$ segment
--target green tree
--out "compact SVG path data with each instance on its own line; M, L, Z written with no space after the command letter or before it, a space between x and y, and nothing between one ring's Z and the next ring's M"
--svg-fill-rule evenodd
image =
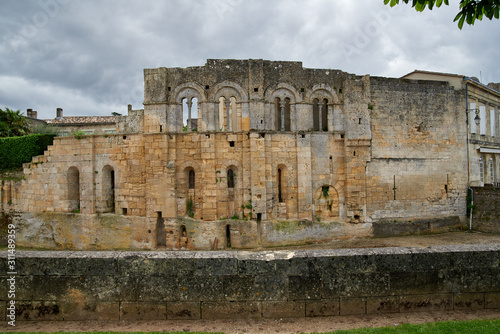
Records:
M19 110L15 111L10 109L6 107L5 110L0 109L0 137L6 137L21 136L26 135L30 132L27 119L24 116Z
M481 20L485 17L491 20L494 18L499 19L500 5L500 0L461 0L459 5L460 11L455 17L454 22L458 21L458 26L461 30L465 21L468 25L473 25L476 19ZM427 6L431 11L434 6L439 7L444 3L445 5L449 5L449 0L412 0L412 6L418 11L423 11ZM392 7L399 4L401 0L384 0L384 4L388 4ZM402 2L408 4L411 0L402 0Z

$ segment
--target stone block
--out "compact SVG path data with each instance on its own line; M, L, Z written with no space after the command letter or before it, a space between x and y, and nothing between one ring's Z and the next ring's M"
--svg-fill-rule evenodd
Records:
M340 299L335 299L333 300L316 300L306 301L306 317L332 316L338 316L340 313Z
M55 275L65 275L66 273L67 260L63 252L55 252L49 257L27 257L23 256L16 259L17 270L18 274L27 276L30 275L44 276Z
M342 298L341 300L340 298L340 315L358 315L365 314L366 312L366 300L363 298L352 298L346 299Z
M46 277L40 276L33 276L33 286L37 288L33 288L33 300L55 301L58 300L71 300L74 298L85 298L85 295L83 291L83 279L78 277L56 276L50 276Z
M58 302L49 302L27 301L22 301L20 302L16 302L16 320L23 321L58 321L63 320L63 316L61 308Z
M460 270L460 274L461 278L460 282L459 291L463 293L469 292L473 293L478 291L485 292L496 292L500 291L500 268L484 268L480 270L468 269Z
M308 277L300 276L289 276L289 282L288 295L290 300L314 300L321 299L321 294L322 280L320 276L312 276Z
M446 277L446 273L436 271L424 272L415 272L406 271L402 272L390 272L390 293L394 295L428 294L435 294L450 293L457 288L452 284L448 284L449 280L443 278Z
M237 262L237 258L219 258L213 257L209 258L207 257L205 258L196 258L195 269L194 275L199 276L215 276L236 275L238 271Z
M63 313L63 317L65 321L76 321L99 320L120 320L120 304L117 302L90 302L76 301L74 302L61 302L61 306Z
M177 278L166 277L146 276L144 277L125 277L120 280L120 285L116 286L115 290L111 291L112 294L119 293L120 300L133 301L155 302L166 301L179 301L179 287Z
M200 303L194 302L167 302L167 320L193 320L201 318L201 308Z
M237 319L252 318L256 319L261 317L261 303L256 301L250 302L219 302L215 303L211 302L203 302L201 305L201 309L202 319Z
M122 302L120 306L120 320L131 321L156 320L166 320L167 316L166 315L166 303L162 303L132 302L133 303L126 302Z
M454 310L480 310L485 308L485 298L484 294L480 293L472 293L468 294L454 294Z
M365 274L340 274L333 276L323 276L322 298L333 299L340 297L380 296L388 294L389 288L389 275L376 273L369 273Z
M188 276L178 278L178 292L180 301L188 302L211 301L209 302L222 301L224 296L222 280L216 276L210 277Z
M500 293L486 293L485 296L485 308L488 309L500 309Z
M399 313L399 297L371 297L367 298L366 305L366 314L391 313Z
M15 284L12 286L15 287L15 300L32 300L33 294L33 276L15 276ZM11 278L11 276L0 276L0 280L3 284L0 284L0 296L4 296L5 299L10 289L11 285L7 280Z
M265 318L290 318L305 317L305 302L297 301L291 301L275 302L272 301L268 302L262 302L262 316Z
M105 257L90 257L72 258L67 261L66 268L66 275L71 276L82 276L86 275L91 276L99 276L118 275L118 270L117 259L114 257L107 258Z
M453 295L449 294L442 295L421 295L405 296L401 296L400 301L400 312L407 312L430 311L448 311L453 309Z

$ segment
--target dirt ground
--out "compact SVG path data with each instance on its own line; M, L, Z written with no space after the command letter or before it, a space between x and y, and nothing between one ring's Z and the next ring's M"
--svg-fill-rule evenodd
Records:
M366 327L374 327L397 326L404 323L421 323L452 320L500 319L500 310L481 310L474 311L423 312L356 316L343 316L316 318L274 319L247 320L243 319L235 320L204 320L184 321L104 322L100 321L72 322L17 322L16 327L12 328L4 323L0 323L0 330L17 331L51 332L66 331L121 331L125 332L140 331L172 331L191 332L196 331L234 333L308 333L315 332L319 333L342 329L348 329ZM332 243L293 247L295 249L369 248L386 247L426 247L438 245L471 244L491 244L500 243L500 234L456 232L434 235L397 237L339 241Z

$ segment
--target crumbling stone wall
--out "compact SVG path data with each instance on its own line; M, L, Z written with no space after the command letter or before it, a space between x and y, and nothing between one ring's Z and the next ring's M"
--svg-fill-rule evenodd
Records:
M25 166L25 178L11 195L12 209L24 212L99 215L104 213L148 219L154 235L160 235L162 246L170 234L184 233L178 219L191 218L199 222L213 222L232 218L249 221L246 231L262 231L253 223L282 220L325 222L347 224L360 223L361 234L365 234L365 226L379 220L460 217L465 217L466 171L465 125L459 111L465 103L461 93L442 83L356 76L336 70L303 68L301 62L281 62L258 60L208 60L206 65L197 67L148 69L144 70L145 90L144 110L133 110L129 105L129 116L120 117L117 134L57 138L45 154ZM182 126L184 107L190 110L193 99L197 99L197 129ZM256 233L249 245L265 240ZM193 231L200 231L205 227L200 223ZM352 230L345 225L341 230Z
M15 310L18 321L41 320L188 320L195 319L308 317L429 311L500 309L500 286L499 275L500 247L496 245L466 245L462 246L436 246L424 249L414 248L397 248L254 252L17 252L16 300ZM6 285L2 285L0 304L0 320L6 320ZM2 252L0 266L6 266L6 252ZM3 274L8 271L2 267Z

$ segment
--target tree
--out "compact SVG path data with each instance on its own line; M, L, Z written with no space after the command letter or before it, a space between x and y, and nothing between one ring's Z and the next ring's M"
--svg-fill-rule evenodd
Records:
M24 116L19 110L15 111L5 107L5 110L0 109L0 137L4 137L21 136L26 135L30 132L27 119Z
M458 21L458 26L461 30L465 21L470 25L474 24L475 20L482 20L483 16L491 20L494 18L499 19L500 5L500 0L461 0L459 5L460 11L455 17L454 22ZM423 11L427 6L431 11L434 6L439 7L444 3L445 5L449 5L449 0L412 0L412 6L418 11ZM384 0L384 4L388 4L392 7L399 4L400 0ZM411 1L409 0L401 0L407 4Z

